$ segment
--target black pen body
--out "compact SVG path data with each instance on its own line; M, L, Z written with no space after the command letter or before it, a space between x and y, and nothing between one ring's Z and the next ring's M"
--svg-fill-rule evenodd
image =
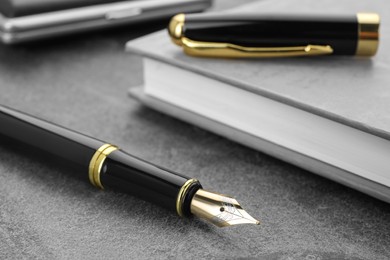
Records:
M155 165L133 156L121 150L115 146L51 123L0 105L0 137L8 139L33 149L38 153L54 156L64 163L70 164L72 169L99 188L104 189L111 189L131 194L171 210L175 210L182 216L189 216L191 200L195 193L202 186L197 181Z
M196 191L202 187L197 181L192 182L189 178L156 165L150 163L129 154L121 150L116 150L108 156L102 168L101 175L101 180L104 186L109 188L138 196L147 201L151 201L170 210L177 211L177 200L179 192L187 182L191 182L185 194L183 194L182 211L182 216L190 216L190 206L191 200Z
M202 56L212 56L251 57L249 56L262 57L261 52L267 57L274 57L329 54L334 55L358 55L371 56L375 54L378 48L379 28L379 15L370 13L361 13L349 15L315 15L305 14L299 15L277 14L210 14L181 14L174 17L168 29L173 41L177 44L185 47L186 53ZM299 47L303 47L300 51Z
M72 165L75 170L82 172L87 171L92 157L98 148L102 146L104 142L100 141L65 128L11 109L0 105L0 133L3 137L11 139L17 143L29 146L31 148L36 149L37 153L41 152L45 154L52 155ZM84 177L88 180L88 174Z

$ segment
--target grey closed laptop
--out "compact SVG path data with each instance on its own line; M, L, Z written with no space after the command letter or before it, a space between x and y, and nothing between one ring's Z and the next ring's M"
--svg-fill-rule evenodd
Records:
M67 34L100 29L111 27L148 21L157 19L168 18L179 12L196 12L203 11L211 5L211 0L129 0L125 1L113 0L81 0L77 1L71 0L2 0L0 3L0 37L1 41L6 44L11 44L52 37Z

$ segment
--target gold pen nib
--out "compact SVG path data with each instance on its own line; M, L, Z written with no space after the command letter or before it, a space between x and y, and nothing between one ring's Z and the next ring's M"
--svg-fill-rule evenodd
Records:
M191 213L198 217L205 219L217 226L222 227L231 226L239 224L255 224L259 226L260 222L249 215L234 198L229 197L225 195L209 192L201 189L196 192L193 198L191 204Z

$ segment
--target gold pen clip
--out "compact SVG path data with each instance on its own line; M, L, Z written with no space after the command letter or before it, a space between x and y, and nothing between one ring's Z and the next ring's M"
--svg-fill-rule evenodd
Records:
M242 58L258 58L281 57L311 56L322 55L328 55L333 53L333 48L328 45L312 45L284 47L248 47L227 43L194 41L184 36L183 28L185 21L185 14L178 14L172 18L168 28L169 33L173 42L178 45L183 47L185 53L192 56L211 57Z
M182 45L185 53L192 56L213 57L240 58L258 58L281 57L309 56L326 55L334 53L332 47L328 45L310 45L302 46L280 47L246 47L229 43L207 42L194 41L184 37L181 40Z

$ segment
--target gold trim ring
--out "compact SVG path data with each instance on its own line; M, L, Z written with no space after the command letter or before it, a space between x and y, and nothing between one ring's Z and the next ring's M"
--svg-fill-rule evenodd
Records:
M101 170L104 162L108 155L114 151L118 149L119 148L115 146L110 144L104 144L96 151L91 160L89 166L89 179L92 185L93 185L101 189L104 189L103 185L101 184L100 175Z
M378 49L379 43L379 36L380 16L375 13L357 13L358 27L358 42L357 46L356 55L365 56L371 56L375 55Z
M198 182L198 180L194 179L190 179L186 181L179 191L176 201L176 208L177 212L180 217L184 217L183 211L182 208L186 194L187 194L188 190L192 185L193 184Z

